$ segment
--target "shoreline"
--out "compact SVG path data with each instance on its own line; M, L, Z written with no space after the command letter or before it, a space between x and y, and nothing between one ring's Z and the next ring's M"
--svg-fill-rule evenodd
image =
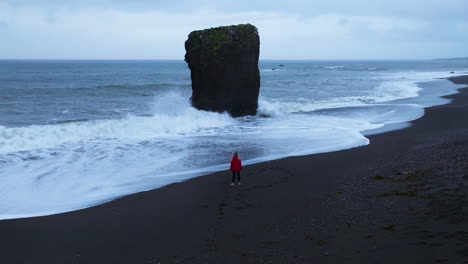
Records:
M286 158L248 165L242 175L244 186L229 187L230 175L225 171L198 177L153 190L129 195L98 206L56 215L0 221L0 259L8 263L186 263L254 263L271 261L275 263L309 263L315 261L322 263L353 263L368 262L377 263L437 261L452 263L452 257L459 261L468 260L468 248L456 244L467 239L467 222L456 222L467 217L464 199L456 200L459 195L467 195L465 187L456 186L454 191L430 176L453 170L458 182L466 184L466 167L463 163L468 143L466 117L468 106L468 92L466 88L448 97L454 99L450 104L426 108L424 117L411 122L411 127L369 136L371 144L346 150ZM445 212L443 202L436 202L439 212L434 212L421 205L432 195L430 203L448 195L457 210ZM448 221L456 224L439 223L440 211L455 218ZM468 85L468 76L448 78L455 83ZM428 212L431 223L417 227L420 220L424 220ZM428 185L440 190L434 194L423 190ZM443 227L441 231L431 232L436 221L435 227ZM441 148L444 144L450 146L448 150ZM440 168L431 164L441 163Z

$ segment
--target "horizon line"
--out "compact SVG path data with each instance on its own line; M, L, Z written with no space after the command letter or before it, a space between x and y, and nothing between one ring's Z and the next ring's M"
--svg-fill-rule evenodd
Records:
M51 59L45 58L29 58L27 59L23 58L17 59L19 58L0 58L0 61L184 61L184 59L130 59L126 58L118 59L98 58L94 59L88 58L79 59L67 58L55 58ZM468 59L467 57L455 57L453 58L432 58L416 59L406 58L392 59L388 58L370 59L361 59L357 58L353 59L288 59L284 58L274 59L259 59L259 61L415 61L438 60L445 60L464 59Z

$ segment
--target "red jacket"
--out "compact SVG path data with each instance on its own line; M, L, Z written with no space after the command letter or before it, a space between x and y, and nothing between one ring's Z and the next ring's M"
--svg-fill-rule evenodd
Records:
M233 157L231 161L230 170L231 171L241 171L242 169L242 165L241 160L237 157Z

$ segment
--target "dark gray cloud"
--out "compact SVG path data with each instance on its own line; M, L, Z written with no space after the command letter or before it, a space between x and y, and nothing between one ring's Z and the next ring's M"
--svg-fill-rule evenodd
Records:
M468 0L387 1L369 0L336 0L320 1L300 0L278 1L269 0L235 1L228 0L174 1L163 0L157 1L95 0L68 1L64 0L0 0L0 31L8 30L9 34L0 53L0 58L90 58L183 59L183 43L188 33L193 30L220 25L244 23L250 22L256 25L261 33L262 49L261 58L322 59L376 59L380 58L403 59L467 56L465 48L468 44Z
M78 7L111 8L133 10L162 10L183 11L209 8L227 12L234 12L257 11L267 12L276 11L296 13L308 16L314 16L326 13L341 13L358 15L422 17L451 19L456 18L466 18L468 15L468 4L466 0L426 0L422 1L418 0L326 0L319 1L303 0L291 0L285 1L263 0L240 1L224 0L137 0L133 1L123 0L3 0L2 2L17 6L22 6L26 5L47 8L70 7L76 8Z

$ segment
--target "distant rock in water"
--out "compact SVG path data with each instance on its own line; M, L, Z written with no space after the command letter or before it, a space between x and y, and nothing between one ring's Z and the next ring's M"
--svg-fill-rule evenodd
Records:
M259 51L259 35L256 27L250 24L219 27L191 32L185 44L186 53L185 59L191 71L192 89L191 103L196 109L220 112L228 111L233 117L248 115L256 115L260 85L260 75L258 67Z

